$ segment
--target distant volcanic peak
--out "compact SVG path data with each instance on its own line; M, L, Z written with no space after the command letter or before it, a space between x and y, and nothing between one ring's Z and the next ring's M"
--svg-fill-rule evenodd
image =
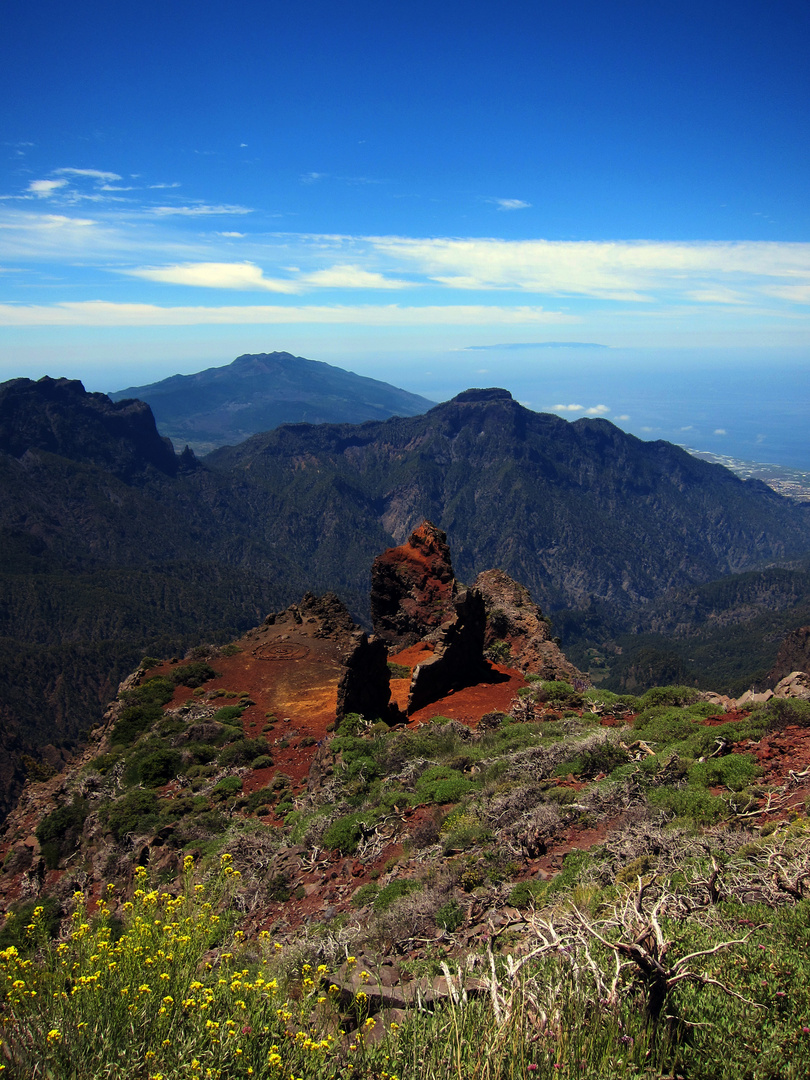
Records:
M236 358L229 367L234 368L255 368L261 365L283 363L292 361L305 362L311 362L287 352L271 352L273 353L243 354ZM227 367L218 370L227 371Z
M513 399L511 394L508 390L500 388L471 388L455 396L450 402L455 404L474 403L497 401L512 401Z

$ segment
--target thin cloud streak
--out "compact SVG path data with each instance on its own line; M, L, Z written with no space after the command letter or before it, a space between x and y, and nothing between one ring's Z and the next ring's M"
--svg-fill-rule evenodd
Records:
M12 327L35 326L80 326L89 327L182 326L224 324L236 325L329 323L368 326L489 326L555 324L573 322L572 316L535 307L506 308L480 305L406 307L395 305L318 306L314 305L282 306L163 307L149 304L96 301L61 302L54 305L0 305L0 326Z

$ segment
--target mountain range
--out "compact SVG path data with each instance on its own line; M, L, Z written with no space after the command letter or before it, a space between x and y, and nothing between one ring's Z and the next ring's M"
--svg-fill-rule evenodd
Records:
M109 394L111 400L137 399L149 404L161 431L179 447L189 446L200 455L220 446L239 443L253 434L291 423L334 423L384 419L394 415L413 416L430 408L436 403L391 385L320 362L294 356L285 352L242 355L226 366L211 368L192 375L176 375L149 385L132 387Z
M471 390L420 415L353 424L283 426L199 459L189 450L177 455L144 403L86 393L78 381L16 379L0 386L0 541L4 555L0 581L0 708L7 794L20 784L22 753L44 756L56 765L100 714L118 682L145 653L172 656L203 641L226 641L306 591L336 591L357 620L369 626L369 570L375 554L405 539L418 522L429 518L448 534L459 579L471 582L480 571L498 567L527 587L553 620L571 660L613 684L651 685L675 658L689 681L703 685L700 669L689 663L698 646L711 653L718 690L743 689L770 668L783 633L800 625L810 597L803 559L810 550L810 509L664 442L642 442L602 419L571 422L522 408L505 389ZM741 647L740 632L763 616L768 621L765 644Z

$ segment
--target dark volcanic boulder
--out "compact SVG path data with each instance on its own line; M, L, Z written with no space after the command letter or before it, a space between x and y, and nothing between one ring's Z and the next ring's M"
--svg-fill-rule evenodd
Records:
M369 636L362 630L354 635L354 647L347 657L338 687L336 716L338 725L347 714L358 713L368 720L381 719L390 724L405 719L394 706L390 705L391 694L387 647L381 639Z

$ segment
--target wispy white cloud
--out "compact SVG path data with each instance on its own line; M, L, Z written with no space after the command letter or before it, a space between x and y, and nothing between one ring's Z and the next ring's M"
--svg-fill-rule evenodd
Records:
M530 208L532 204L523 200L512 198L496 198L489 201L495 204L499 211L510 211Z
M727 435L727 430L723 428L718 428L714 430L713 434L719 436L723 436Z
M559 404L552 406L552 411L561 413L566 412L583 412L585 407L579 404Z
M590 407L586 410L587 415L591 415L598 416L608 414L611 410L603 404L598 404L598 405Z
M110 183L122 180L122 176L113 172L93 169L64 167L53 170L55 175L67 175L88 178L103 182Z
M44 179L42 180L35 180L30 182L27 191L39 197L49 197L59 190L67 185L68 181L64 179L52 180Z
M209 205L205 204L182 206L156 206L147 208L147 212L160 217L178 216L189 217L196 217L218 215L243 215L253 213L252 208L229 204Z
M182 326L223 324L240 325L327 324L383 327L388 326L487 326L524 325L569 322L571 317L563 313L551 312L535 307L502 307L475 305L406 307L395 305L274 306L170 307L137 303L113 303L102 301L82 301L44 305L0 304L0 326L83 326L87 327L114 326Z
M281 293L295 293L300 287L293 281L264 278L261 267L249 262L234 263L202 262L159 267L145 267L124 271L127 275L161 283L220 289L263 290Z
M388 278L379 273L363 269L360 265L342 264L305 274L300 278L301 282L311 286L334 288L353 288L398 289L410 287L413 283L403 280Z
M583 242L452 238L428 239L390 236L370 238L377 251L448 287L464 289L508 289L558 295L590 296L594 299L653 302L663 297L728 304L762 298L766 286L810 285L810 243L713 242L671 243L649 241ZM794 303L804 294L795 292Z

